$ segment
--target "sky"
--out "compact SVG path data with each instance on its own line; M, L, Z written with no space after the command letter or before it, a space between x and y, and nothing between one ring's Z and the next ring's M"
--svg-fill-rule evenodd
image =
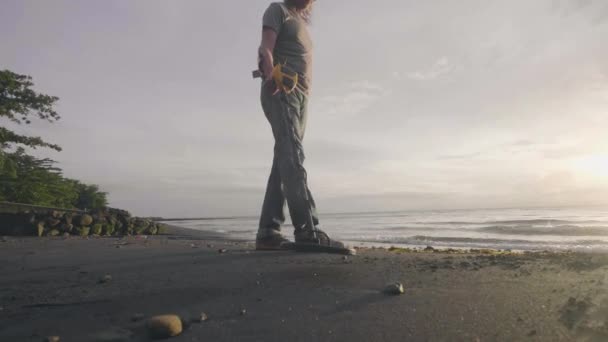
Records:
M339 212L476 208L608 205L608 2L604 0L421 1L395 0L320 0L316 4L311 30L314 43L314 72L308 124L304 144L309 184L321 213ZM63 151L37 150L35 154L56 160L66 176L99 185L109 193L110 204L138 215L171 217L259 215L272 159L273 146L272 133L259 104L259 82L251 79L261 35L261 16L271 1L127 0L2 0L0 15L0 68L33 76L37 91L61 97L56 107L63 119L53 124L38 122L16 128L21 132L42 137L63 147Z

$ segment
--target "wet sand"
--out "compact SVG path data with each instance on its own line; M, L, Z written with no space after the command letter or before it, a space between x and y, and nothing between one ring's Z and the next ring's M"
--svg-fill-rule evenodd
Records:
M535 253L527 254L450 253L433 251L412 253L398 250L360 249L357 256L302 254L291 252L255 252L250 242L231 242L199 232L173 228L169 236L117 238L6 238L0 244L0 341L40 341L47 336L56 335L63 341L148 341L144 320L133 321L134 316L177 313L187 322L205 312L209 318L207 322L188 323L182 333L170 341L549 341L608 341L608 255ZM402 282L406 292L398 297L381 292L391 282Z

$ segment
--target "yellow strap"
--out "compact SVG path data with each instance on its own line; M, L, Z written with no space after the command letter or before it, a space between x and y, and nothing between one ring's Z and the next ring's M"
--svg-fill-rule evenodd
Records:
M282 72L282 64L276 64L273 69L272 76L278 88L283 91L287 94L289 94L295 90L297 86L298 82L298 74L295 72L293 76ZM284 79L288 79L293 82L293 86L289 87L284 83Z

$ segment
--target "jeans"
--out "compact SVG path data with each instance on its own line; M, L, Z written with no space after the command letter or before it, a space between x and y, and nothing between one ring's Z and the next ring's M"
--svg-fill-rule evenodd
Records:
M273 164L268 181L259 224L258 238L268 237L280 233L281 227L285 220L284 208L286 201L296 233L300 230L311 230L319 224L314 201L307 184L307 174L303 164L305 158L302 144L307 120L307 109L308 95L298 89L289 94L282 92L272 96L272 90L263 83L261 93L261 102L265 115L271 126L275 142Z

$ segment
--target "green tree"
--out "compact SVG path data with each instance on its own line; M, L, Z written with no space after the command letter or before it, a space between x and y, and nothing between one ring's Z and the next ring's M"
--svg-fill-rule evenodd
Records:
M77 197L74 206L80 209L97 209L105 207L108 205L106 192L101 192L97 185L91 185L83 184L75 180L75 188L77 192Z
M27 155L23 148L18 148L15 152L6 154L6 158L13 167L12 172L6 173L0 175L0 199L6 201L22 203L58 207L73 207L77 201L79 195L77 190L72 181L64 178L61 174L61 170L54 166L55 162L49 159L40 159Z
M17 74L8 70L0 70L0 117L4 117L16 124L27 124L31 123L31 118L36 117L42 120L53 122L61 118L52 107L58 101L57 97L37 93L31 89L34 85L30 76ZM15 164L10 164L11 160L7 158L7 150L12 147L24 146L32 148L45 147L60 151L61 149L58 145L47 143L39 137L32 137L18 134L4 127L0 126L0 173L14 172Z

